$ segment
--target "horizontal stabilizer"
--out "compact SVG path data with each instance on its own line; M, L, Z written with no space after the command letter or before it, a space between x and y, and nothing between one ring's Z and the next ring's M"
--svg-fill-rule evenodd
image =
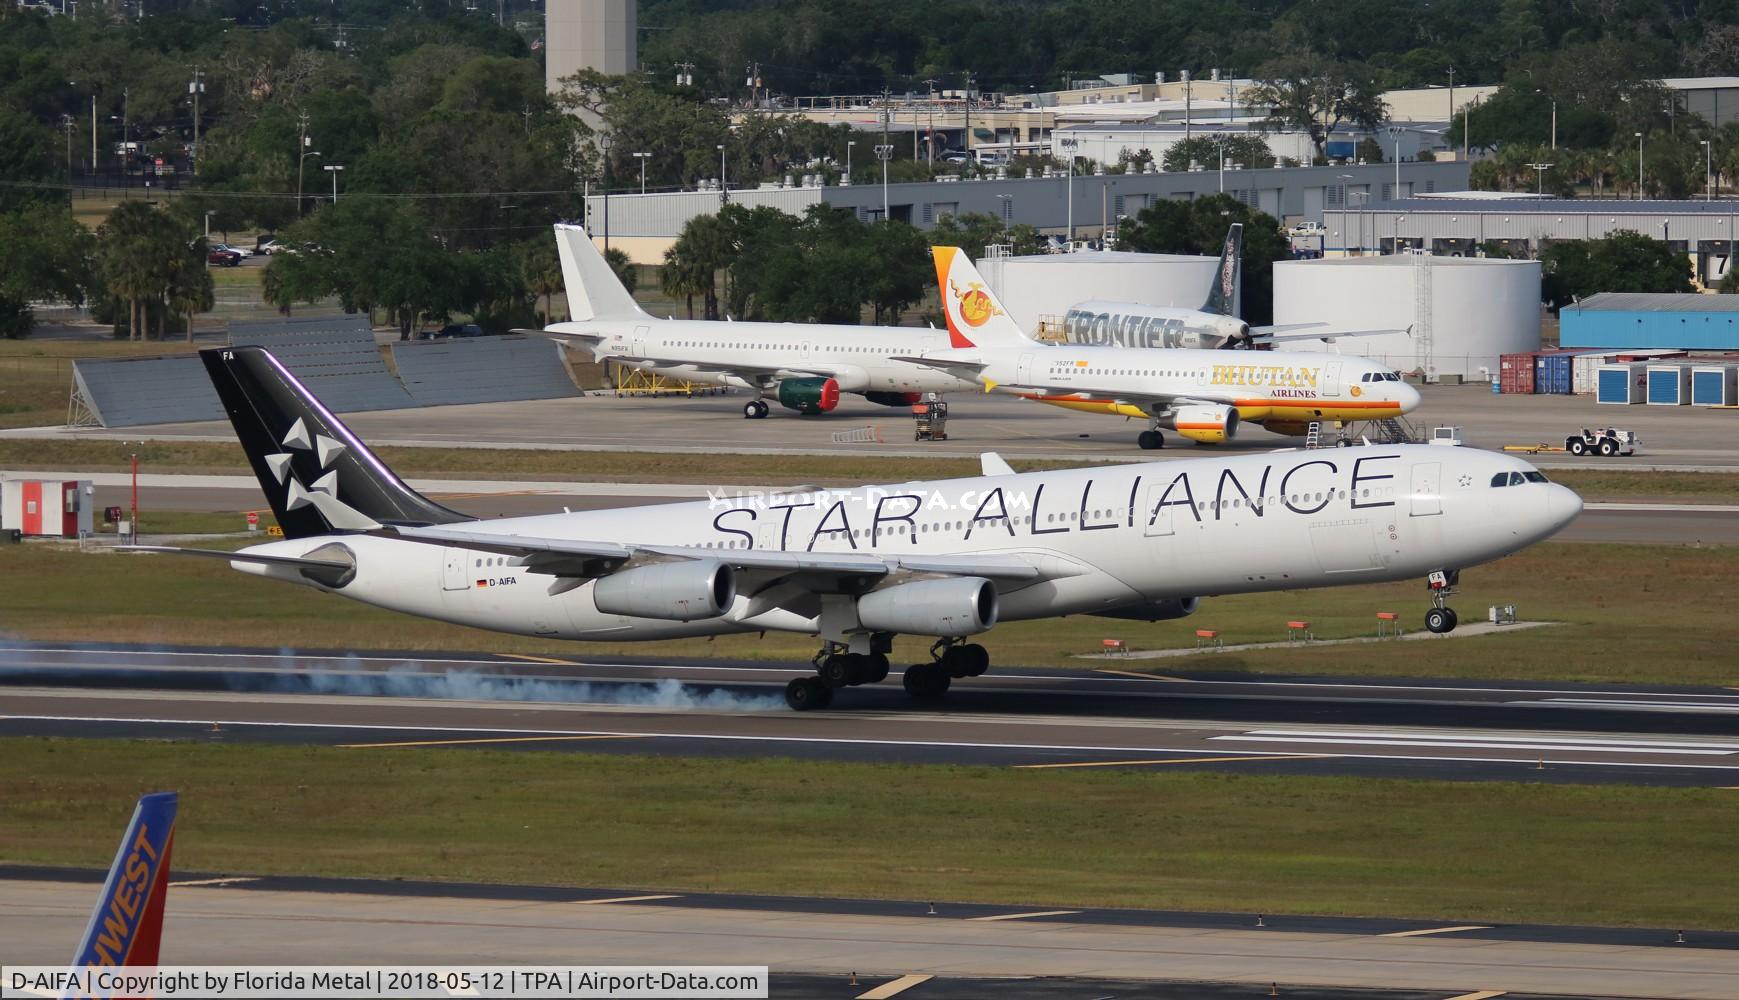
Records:
M116 551L189 556L268 566L276 566L298 570L306 578L330 587L342 587L354 577L355 569L354 561L289 556L259 553L144 545L117 546Z

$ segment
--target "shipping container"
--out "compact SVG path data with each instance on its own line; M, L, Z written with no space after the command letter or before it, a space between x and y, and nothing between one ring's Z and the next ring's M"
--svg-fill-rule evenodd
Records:
M1552 353L1542 353L1536 357L1533 391L1538 394L1571 394L1573 386L1572 366L1575 354L1564 352Z
M1643 364L1610 364L1600 366L1597 373L1597 402L1603 404L1639 404L1644 402L1646 395L1646 370L1648 366Z
M1647 385L1647 404L1652 405L1688 405L1690 401L1690 367L1682 365L1647 365L1646 369Z
M1707 365L1692 368L1691 401L1693 405L1706 406L1730 406L1739 405L1739 395L1736 391L1736 383L1739 369L1732 365Z
M1499 376L1500 392L1507 394L1532 394L1534 390L1536 352L1505 354L1500 356Z
M1599 352L1576 355L1572 362L1573 377L1572 389L1575 394L1592 394L1596 393L1597 373L1600 367L1608 363L1610 355Z

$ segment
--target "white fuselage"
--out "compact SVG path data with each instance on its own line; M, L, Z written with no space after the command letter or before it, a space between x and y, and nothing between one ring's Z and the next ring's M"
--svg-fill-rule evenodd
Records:
M1492 489L1492 479L1532 469L1514 457L1458 448L1399 446L1274 453L1011 475L478 521L463 525L465 531L546 539L595 540L715 549L727 563L732 549L909 556L997 554L1030 562L1040 578L999 583L1001 621L1114 610L1177 598L1396 580L1487 562L1551 535L1582 509L1574 492L1543 481ZM510 557L377 535L341 534L269 543L246 551L298 557L336 542L355 556L355 578L334 592L384 608L498 631L585 640L645 640L768 629L816 634L819 622L741 590L723 617L683 622L605 614L595 608L592 583L551 594L554 577L529 573ZM293 570L233 562L242 571L306 584Z
M1065 337L1069 343L1088 346L1151 349L1158 348L1219 349L1229 342L1249 338L1249 326L1237 317L1191 309L1099 300L1078 303L1067 310L1064 320Z
M637 320L589 320L552 324L549 332L592 334L605 338L592 350L599 363L607 360L685 380L765 390L781 379L820 376L835 378L841 392L935 392L978 391L975 381L890 358L948 349L948 332L929 328L647 319ZM746 369L758 369L765 374L747 374Z

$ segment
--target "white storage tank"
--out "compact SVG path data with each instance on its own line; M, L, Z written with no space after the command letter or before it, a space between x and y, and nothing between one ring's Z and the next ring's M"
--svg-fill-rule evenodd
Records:
M1403 371L1421 371L1429 381L1448 374L1471 379L1495 379L1501 355L1540 350L1541 268L1537 261L1400 255L1276 262L1274 269L1276 325L1323 323L1341 330L1393 329L1392 334L1341 339L1334 344L1305 340L1287 342L1286 349L1335 351L1342 354L1367 356Z
M987 284L1024 331L1037 331L1041 321L1059 324L1071 306L1091 299L1197 309L1204 304L1218 264L1216 257L1141 253L1124 251L1085 251L1072 253L982 258L976 264Z

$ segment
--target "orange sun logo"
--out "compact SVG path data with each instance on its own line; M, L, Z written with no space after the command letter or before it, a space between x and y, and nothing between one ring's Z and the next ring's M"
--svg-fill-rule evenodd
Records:
M978 327L984 324L992 314L991 298L981 289L973 288L960 298L960 310L962 317L969 326Z
M1356 385L1353 385L1349 387L1352 396L1357 397L1362 395L1362 390L1360 386Z

